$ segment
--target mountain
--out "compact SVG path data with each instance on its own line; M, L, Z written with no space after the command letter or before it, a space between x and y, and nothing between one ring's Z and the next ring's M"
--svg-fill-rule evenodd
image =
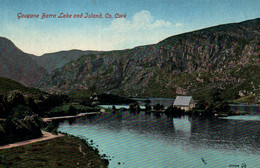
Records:
M35 86L35 85L41 78L47 74L47 72L44 68L40 66L32 59L32 55L23 52L14 45L10 40L3 37L0 37L0 77L4 77L12 79L21 83L27 86Z
M247 95L259 95L260 79L260 61L259 57L260 35L260 18L239 23L225 24L178 35L173 36L153 45L142 46L127 50L100 52L88 54L77 59L54 71L49 78L45 78L39 85L41 89L51 92L76 94L96 92L107 92L124 96L157 97L172 97L178 95L193 95L195 98L202 97L206 98L209 90L216 87L223 90L226 98L232 99Z
M65 64L77 59L82 56L91 53L96 53L96 51L87 51L75 50L72 50L68 51L63 51L52 53L45 54L41 56L37 57L32 55L31 58L36 61L39 66L43 67L50 73L55 69L63 67Z

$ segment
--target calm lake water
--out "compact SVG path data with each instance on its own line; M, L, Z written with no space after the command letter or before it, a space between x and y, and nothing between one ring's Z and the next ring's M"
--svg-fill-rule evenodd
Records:
M111 160L109 164L110 168L118 167L137 168L204 168L227 168L231 167L250 168L260 168L260 122L257 117L256 120L243 120L243 118L235 119L213 119L191 118L187 117L177 118L169 117L163 114L157 114L141 112L135 114L127 112L117 112L115 113L105 113L97 115L85 116L85 117L60 123L58 130L64 132L85 138L89 141L93 140L94 146L98 146L100 153L110 156Z

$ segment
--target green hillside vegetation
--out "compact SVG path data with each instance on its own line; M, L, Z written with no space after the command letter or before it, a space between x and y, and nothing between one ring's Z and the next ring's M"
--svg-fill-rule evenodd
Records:
M96 107L91 107L79 104L71 103L67 104L65 104L58 106L57 106L48 111L45 111L43 115L43 117L50 117L65 116L69 116L76 115L80 113L95 112L99 112L100 110L100 108Z
M30 139L37 138L42 136L41 130L50 128L50 124L44 123L40 117L48 117L70 115L75 115L81 112L93 111L94 110L99 111L99 108L88 107L80 104L69 103L69 98L64 95L51 95L37 89L27 87L10 79L0 77L0 146L12 143L19 142ZM65 136L57 139L35 143L19 147L1 150L0 153L0 168L11 167L90 167L102 167L104 168L108 166L108 160L101 156L99 154L98 150L90 145L84 140L79 138L69 136ZM76 160L71 163L71 158L64 161L64 158L72 154L75 156ZM79 146L81 146L84 155L79 150Z
M41 129L42 121L37 115L33 115L31 116L27 116L22 119L12 119L0 120L0 146L3 145L10 143L22 141L35 138L41 137L42 135Z
M24 94L47 94L47 93L35 88L27 87L18 82L15 81L7 78L0 77L0 94L5 94L13 90L18 90L22 92Z
M43 115L48 110L65 102L64 101L62 96L55 96L50 95L46 96L40 96L32 98L33 97L25 97L21 92L17 90L13 90L6 94L0 95L0 145L2 145L14 142L21 141L33 138L39 137L42 135L41 131L43 124L42 120L39 116Z

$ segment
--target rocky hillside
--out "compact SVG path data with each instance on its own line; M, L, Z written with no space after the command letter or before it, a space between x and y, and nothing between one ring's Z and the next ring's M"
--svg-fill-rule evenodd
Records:
M31 57L31 55L23 52L19 49L9 40L5 38L1 37L0 38L0 77L4 77L12 79L21 83L27 86L35 86L35 85L41 78L47 74L47 71L36 63Z
M49 73L56 69L56 68L60 68L64 66L65 64L71 62L69 61L75 60L84 55L91 53L97 53L94 51L87 51L75 50L71 50L69 51L60 51L60 52L44 54L44 55L38 57L32 55L31 58L36 61L38 65L45 68L48 72Z
M177 95L192 95L196 97L206 97L208 91L212 88L217 87L223 89L227 98L232 99L248 95L255 95L259 93L260 81L260 58L259 54L260 24L260 18L239 23L221 25L200 30L170 37L154 45L142 46L127 50L92 53L84 56L67 64L63 67L53 72L50 77L41 82L40 87L45 90L51 92L73 93L74 94L86 92L107 92L127 96L132 96L171 97Z

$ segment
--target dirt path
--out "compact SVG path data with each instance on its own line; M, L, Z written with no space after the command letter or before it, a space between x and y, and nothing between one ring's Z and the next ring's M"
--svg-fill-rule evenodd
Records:
M20 142L18 142L14 143L1 146L0 145L0 150L3 149L5 149L15 147L21 146L37 142L51 139L61 137L65 135L62 134L54 135L48 132L42 131L43 136L38 138L33 139Z
M43 118L43 121L47 122L58 119L64 119L75 118L84 116L92 114L97 114L102 112L89 112L87 113L81 113L77 115L73 116L65 116L55 117L47 118Z
M42 131L43 136L38 138L33 139L20 142L18 142L14 143L1 146L0 147L0 151L1 149L5 149L9 148L21 146L29 144L36 142L47 140L60 137L64 136L64 135L59 133L58 135L54 135L48 132ZM47 122L57 119L66 119L80 117L91 114L97 114L101 112L90 112L88 113L81 113L77 115L73 116L65 116L55 117L47 118L43 118L43 121Z

